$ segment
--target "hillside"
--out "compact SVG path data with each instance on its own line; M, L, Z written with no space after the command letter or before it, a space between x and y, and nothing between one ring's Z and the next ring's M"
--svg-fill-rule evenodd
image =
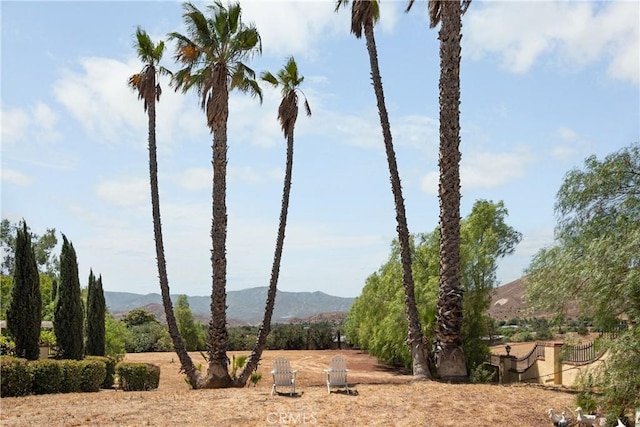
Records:
M497 320L508 320L513 318L550 317L553 313L538 311L531 312L530 307L526 299L526 289L524 281L521 278L498 287L494 289L491 302L488 313L491 317ZM574 318L578 316L578 309L576 304L569 304L567 312L567 317Z
M354 298L348 298L332 296L321 292L294 292L278 291L273 316L273 323L288 323L292 320L305 319L325 313L341 312L346 313L352 305ZM257 287L238 291L228 291L227 296L227 317L230 325L257 324L262 321L268 287ZM107 308L115 315L124 313L135 308L142 308L154 313L163 322L164 314L160 295L155 293L145 295L130 293L104 291ZM208 322L210 310L210 296L188 296L188 300L191 310L196 318L204 323ZM172 300L175 305L178 295L172 295Z

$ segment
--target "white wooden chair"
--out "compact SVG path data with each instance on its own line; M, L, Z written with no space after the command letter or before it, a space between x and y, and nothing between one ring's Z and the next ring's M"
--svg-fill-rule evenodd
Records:
M278 386L285 387L285 386L290 388L289 394L291 395L295 394L295 390L296 370L291 370L290 363L286 358L281 357L275 359L273 363L273 369L271 372L273 376L273 384L271 394L272 395L276 392Z
M341 355L336 355L330 360L329 368L324 370L326 377L327 388L329 395L331 391L331 387L345 387L347 394L351 394L348 386L347 377L348 370L346 366L346 362L345 358Z

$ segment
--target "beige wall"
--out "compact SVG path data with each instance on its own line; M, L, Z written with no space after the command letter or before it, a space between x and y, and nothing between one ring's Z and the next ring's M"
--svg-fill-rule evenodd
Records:
M567 387L573 386L580 377L594 371L600 365L608 358L608 353L606 353L598 359L590 363L584 364L566 363L562 363L561 356L562 343L547 343L545 346L544 359L536 360L532 366L524 372L520 373L512 372L509 369L512 363L515 367L515 356L502 356L500 359L501 367L500 372L505 373L502 377L502 382L506 383L515 382L530 382L548 385L561 385Z

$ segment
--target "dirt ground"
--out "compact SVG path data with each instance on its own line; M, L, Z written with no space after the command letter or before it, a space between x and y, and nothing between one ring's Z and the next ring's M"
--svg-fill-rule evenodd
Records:
M107 390L96 393L82 393L4 398L0 399L0 425L5 426L229 426L276 426L280 425L335 426L524 426L551 425L547 417L548 407L569 412L575 405L575 395L566 390L553 390L536 386L516 385L504 386L496 385L450 384L432 381L412 383L410 375L378 364L375 359L361 351L265 351L259 369L263 378L256 387L249 386L241 389L207 390L191 390L180 373L175 353L128 354L126 360L158 364L161 368L160 386L156 391L130 392ZM286 394L270 396L272 380L270 373L273 358L286 356L297 371L296 396L290 397ZM322 372L332 356L339 352L347 357L349 385L355 392L350 395L335 389L328 395ZM207 365L200 354L192 353L193 362Z

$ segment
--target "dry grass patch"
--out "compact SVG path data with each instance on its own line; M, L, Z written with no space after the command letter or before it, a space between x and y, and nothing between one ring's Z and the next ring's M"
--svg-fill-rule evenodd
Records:
M347 357L349 369L349 382L358 393L350 395L334 391L329 395L324 384L322 371L336 351L266 351L259 370L264 377L257 387L219 390L190 390L180 373L176 355L172 353L127 354L127 360L155 363L162 367L159 390L146 392L102 391L98 393L85 393L3 398L0 402L0 425L5 426L51 425L56 426L258 426L280 425L357 426L523 426L550 425L546 413L549 406L558 409L574 407L574 395L566 392L521 385L508 386L463 384L456 385L434 382L413 383L410 376L377 364L374 358L358 351L339 351ZM297 396L270 396L271 378L269 373L272 360L280 355L289 358L293 369L298 369ZM196 353L191 356L206 367L204 359Z

